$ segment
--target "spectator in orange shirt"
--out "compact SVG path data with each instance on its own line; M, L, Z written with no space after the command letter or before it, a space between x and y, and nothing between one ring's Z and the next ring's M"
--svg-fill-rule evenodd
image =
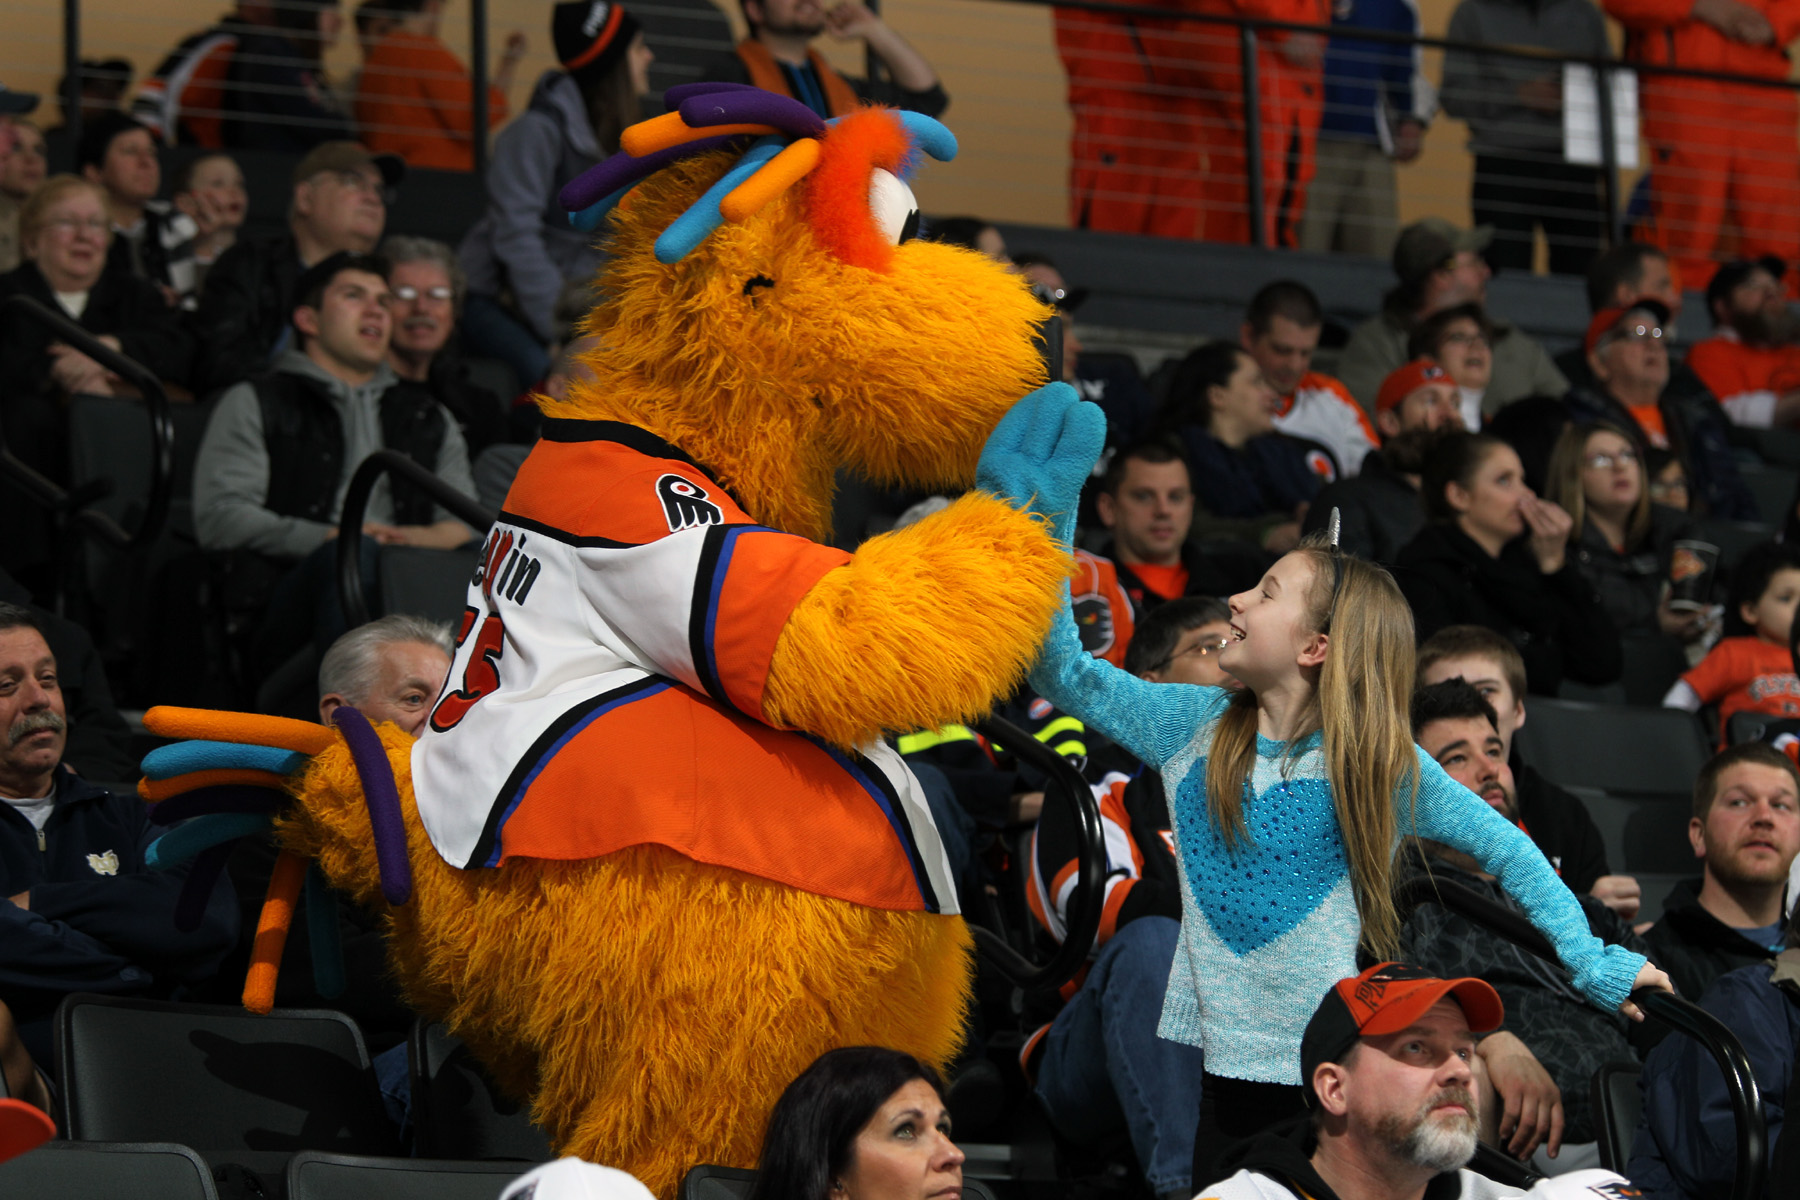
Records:
M1708 703L1719 707L1719 740L1724 746L1729 720L1737 712L1752 711L1783 717L1800 717L1800 679L1796 679L1789 643L1796 607L1800 602L1800 547L1770 541L1750 550L1737 567L1726 621L1736 625L1735 635L1723 638L1696 667L1685 673L1664 698L1664 706L1696 711Z
M383 0L398 23L368 50L355 99L355 114L366 144L376 153L394 153L415 168L468 171L473 167L472 84L467 70L438 36L445 0ZM526 47L524 34L516 30L508 36L489 88L489 129L501 124L507 116L506 96Z
M1736 261L1718 269L1707 289L1708 307L1714 323L1715 335L1695 345L1688 355L1688 366L1702 379L1735 424L1760 428L1793 424L1800 416L1800 346L1793 343L1797 331L1780 283L1786 267L1779 259L1767 257L1754 261Z

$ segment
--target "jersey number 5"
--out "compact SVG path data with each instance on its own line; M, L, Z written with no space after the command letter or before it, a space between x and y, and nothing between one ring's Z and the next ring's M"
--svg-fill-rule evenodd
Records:
M440 700L429 719L430 727L437 732L445 732L455 727L478 701L499 687L498 664L504 649L502 619L491 614L482 621L459 687ZM479 613L474 607L465 608L456 643L459 653Z

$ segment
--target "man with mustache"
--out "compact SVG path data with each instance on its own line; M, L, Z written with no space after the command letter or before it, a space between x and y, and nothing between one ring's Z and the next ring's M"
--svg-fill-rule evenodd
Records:
M1787 266L1778 258L1767 256L1754 260L1739 260L1720 267L1706 288L1707 304L1715 329L1714 336L1694 345L1687 361L1736 424L1754 427L1790 426L1800 419L1800 334L1788 310L1786 293L1782 282Z
M388 261L392 331L387 360L403 387L419 388L446 408L459 424L471 459L491 444L508 440L508 409L512 397L501 398L471 380L468 369L453 345L468 283L452 247L429 238L395 235L383 241L379 254Z
M1601 1064L1635 1059L1623 1017L1600 1012L1583 1002L1562 968L1543 961L1437 904L1423 904L1408 917L1401 931L1401 953L1411 962L1444 975L1475 975L1488 981L1506 1001L1507 1029L1483 1040L1482 1056L1505 1105L1496 1132L1502 1147L1523 1159L1544 1147L1533 1163L1541 1172L1558 1174L1598 1164L1589 1082ZM1458 678L1417 689L1412 700L1414 740L1453 777L1515 823L1520 822L1517 798L1495 710L1474 686ZM1408 857L1412 871L1428 869L1435 880L1452 882L1500 904L1513 906L1497 882L1461 853L1422 840ZM1613 911L1592 896L1577 895L1593 932L1604 940L1654 954ZM1499 1038L1509 1039L1504 1048L1490 1045Z
M145 850L164 830L149 823L150 808L134 795L116 795L81 778L62 763L68 724L55 659L33 614L22 607L0 602L0 990L17 1023L21 1040L39 1065L51 1062L51 1023L58 1004L71 991L173 997L186 985L211 977L236 934L237 918L230 887L218 888L191 933L178 930L174 913L186 870L151 872L145 867Z
M1679 882L1666 899L1661 917L1645 936L1682 995L1697 999L1720 974L1769 961L1782 949L1784 917L1783 898L1792 864L1800 853L1800 771L1786 755L1761 741L1731 746L1708 763L1697 778L1689 838L1703 871L1700 880Z
M1308 1086L1309 1119L1258 1137L1226 1161L1237 1173L1200 1191L1204 1200L1273 1200L1277 1197L1306 1197L1312 1200L1418 1200L1429 1194L1434 1200L1495 1195L1491 1184L1463 1168L1476 1151L1479 1120L1475 1064L1479 1036L1499 1028L1505 1013L1495 989L1476 978L1441 979L1420 968L1392 962L1376 965L1328 990L1307 1026L1301 1048L1302 1074Z

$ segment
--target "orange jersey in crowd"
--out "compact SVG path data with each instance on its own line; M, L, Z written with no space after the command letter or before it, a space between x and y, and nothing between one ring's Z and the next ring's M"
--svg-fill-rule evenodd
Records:
M1076 572L1070 584L1075 619L1084 650L1123 669L1126 651L1134 631L1133 608L1118 579L1116 566L1111 560L1084 550L1076 550Z
M1777 400L1784 393L1800 388L1800 346L1753 347L1744 344L1734 329L1722 328L1712 337L1698 343L1689 351L1687 362L1736 424L1764 429L1771 426Z
M1701 662L1681 677L1705 704L1718 705L1722 731L1735 713L1749 710L1775 716L1800 717L1800 680L1795 675L1789 649L1754 636L1723 638Z
M411 758L419 815L438 852L455 867L499 866L510 858L587 859L645 843L662 844L692 859L878 909L957 912L947 859L923 794L896 750L882 742L851 754L763 721L763 689L778 638L793 608L823 575L849 561L844 552L753 523L723 488L679 450L634 426L604 421L550 420L516 478L472 581L451 672Z
M396 31L381 39L369 52L362 71L355 106L362 139L372 152L398 154L410 167L465 171L473 169L472 83L469 72L441 40L424 34ZM508 102L500 89L489 87L489 130L506 120Z
M1364 410L1337 378L1319 372L1307 372L1301 379L1293 394L1282 399L1273 419L1275 428L1285 434L1304 438L1324 444L1337 459L1341 474L1347 477L1359 473L1363 458L1379 445L1380 440Z

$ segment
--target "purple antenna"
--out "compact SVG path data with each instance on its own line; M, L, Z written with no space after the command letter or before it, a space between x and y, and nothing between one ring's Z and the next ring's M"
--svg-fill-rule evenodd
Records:
M385 748L367 718L356 708L344 704L333 711L332 720L343 734L359 776L370 818L383 895L391 905L402 905L411 897L412 879L398 790Z
M827 129L826 122L810 109L792 98L758 89L693 96L680 104L679 113L684 123L695 129L724 124L757 124L768 125L792 135L817 137Z
M749 135L720 135L666 148L640 158L621 152L613 155L570 181L559 194L559 203L566 212L579 212L622 189L631 186L659 170L683 158L726 147Z

